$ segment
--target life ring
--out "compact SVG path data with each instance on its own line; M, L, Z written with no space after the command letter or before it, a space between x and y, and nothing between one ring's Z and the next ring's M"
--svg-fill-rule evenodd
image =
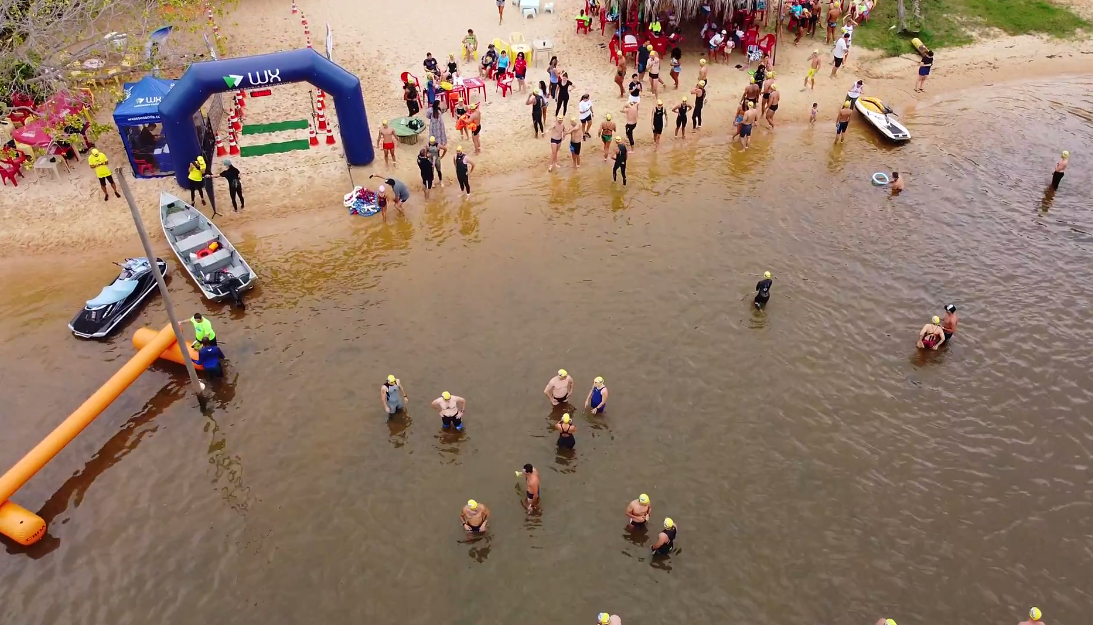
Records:
M889 184L890 180L887 174L881 172L877 172L872 175L872 183L877 186L881 186Z
M208 256L212 253L209 249L205 248L200 250L196 253L196 256L199 260Z

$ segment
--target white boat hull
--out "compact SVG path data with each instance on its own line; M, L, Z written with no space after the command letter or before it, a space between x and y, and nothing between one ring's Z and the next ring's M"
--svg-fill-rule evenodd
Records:
M207 298L216 302L233 298L233 292L238 293L252 288L257 278L256 274L213 222L191 205L164 191L161 195L160 217L165 238L178 258L183 268ZM214 242L216 246L215 251L209 249Z
M891 141L901 142L910 140L911 136L909 130L899 122L894 119L895 114L890 111L878 98L858 98L855 107L856 111L881 134Z

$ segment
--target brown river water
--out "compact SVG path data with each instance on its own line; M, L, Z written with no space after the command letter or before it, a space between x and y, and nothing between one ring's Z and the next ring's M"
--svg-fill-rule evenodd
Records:
M711 139L632 162L629 188L609 187L607 168L593 159L578 174L534 172L478 181L474 199L461 204L453 190L391 225L345 215L337 204L299 218L229 230L262 278L244 313L205 304L190 281L176 271L169 286L182 315L210 310L230 365L207 410L200 411L180 366L156 365L12 499L51 524L41 544L0 553L0 623L592 623L600 610L620 614L626 623L870 623L885 615L904 625L1015 623L1035 604L1052 624L1087 624L1093 600L1093 427L1091 402L1093 199L1087 146L1093 144L1093 79L1064 78L953 93L904 116L916 138L904 147L888 146L858 122L844 146L832 148L832 122L759 133L752 151L727 153ZM8 265L0 298L0 463L10 466L130 357L133 330L167 322L159 297L108 343L77 341L65 329L68 319L113 273L99 253ZM576 377L578 402L600 374L612 392L605 417L574 413L579 429L575 454L558 454L542 387L560 366ZM680 527L675 554L651 561L648 544L623 532L625 504L644 491L652 497L656 524L670 515ZM914 350L915 333L950 301L963 318L952 345L925 355ZM428 403L444 389L469 398L464 434L445 434ZM543 472L543 514L525 516L513 471L527 461ZM386 423L377 389L388 372L403 379L411 398L409 416ZM456 519L468 497L491 507L490 535L470 541ZM871 173L895 168L907 173L909 190L897 199L868 184ZM1052 165L1063 147L1075 154L1059 194L1044 196ZM764 313L750 307L752 288L764 269L776 276L772 301Z

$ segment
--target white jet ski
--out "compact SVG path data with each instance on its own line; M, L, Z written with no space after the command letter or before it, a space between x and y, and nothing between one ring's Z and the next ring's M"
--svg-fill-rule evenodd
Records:
M893 119L896 115L891 108L884 104L879 98L862 96L856 101L856 110L883 135L889 140L898 142L907 141L912 137L906 127Z

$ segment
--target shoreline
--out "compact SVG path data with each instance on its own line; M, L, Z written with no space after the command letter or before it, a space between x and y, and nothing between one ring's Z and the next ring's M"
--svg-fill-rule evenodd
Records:
M779 52L775 70L783 101L775 123L784 128L807 123L811 102L819 102L819 125L831 121L847 87L856 79L864 79L867 94L881 97L900 113L911 112L938 97L967 89L1034 79L1051 79L1093 71L1093 40L1061 41L1028 35L985 40L967 47L940 50L925 94L913 93L916 54L882 58L876 51L857 50L835 80L829 78L828 64L820 68L815 91L801 91L809 54L816 48L824 59L827 48L821 40L803 39L799 47L786 40ZM109 250L111 258L139 250L124 200L103 201L84 161L57 181L29 172L18 189L7 187L0 197L0 258L60 256L75 248L83 255ZM349 174L358 185L376 172L406 180L420 203L420 183L414 161L419 145L397 147L398 168L385 169L381 152L370 166L347 169L338 146L236 161L243 173L248 208L242 213L225 212L228 196L223 181L214 178L221 216L216 221L231 239L239 238L239 230L261 221L286 220L314 210L333 210L348 218L340 198L351 189ZM546 138L532 139L528 109L521 94L504 98L489 89L483 111L482 154L474 158L477 166L472 179L539 168L544 175L549 152ZM590 93L595 104L594 129L608 112L620 121L623 99L613 81L614 69L598 46L605 40L600 34L574 35L559 19L553 25L566 30L556 34L556 50L575 85L573 116L580 93ZM737 100L748 75L734 66L744 59L736 53L729 64L710 62L708 100L698 141L727 140ZM381 52L354 54L335 45L335 61L361 76L373 132L381 119L406 114L388 75L407 64L402 57L419 56L407 50L380 68L386 77L360 72L359 64L374 62ZM158 199L160 190L187 197L171 178L129 180L156 248L166 249L158 223ZM298 112L305 87L286 87L274 97L252 102L248 112L258 122ZM697 69L698 51L687 45L679 91L672 89L671 79L661 97L669 109L678 95L686 94ZM634 164L648 159L650 94L643 97ZM116 161L124 158L116 132L102 137L99 146ZM445 114L450 158L459 139L450 115ZM288 40L273 40L239 53L263 53ZM660 152L671 153L676 144L666 132ZM599 141L587 141L586 157L599 153ZM542 66L529 69L529 84L538 80ZM433 49L438 58L447 54L442 47ZM599 158L592 157L585 166L594 168ZM770 134L764 123L756 135ZM553 176L568 176L564 167ZM284 21L284 15L266 19ZM794 149L790 143L776 149Z

